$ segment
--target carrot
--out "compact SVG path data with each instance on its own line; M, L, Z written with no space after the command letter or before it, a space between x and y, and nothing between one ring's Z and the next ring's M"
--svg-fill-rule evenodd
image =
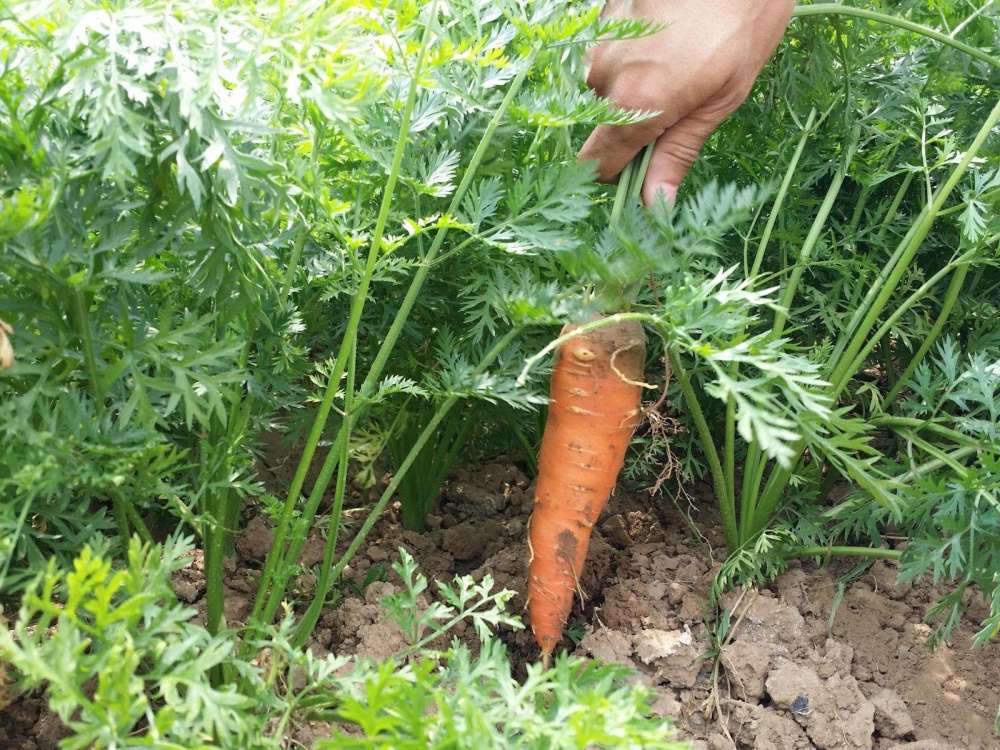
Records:
M641 385L645 356L645 338L641 324L635 321L623 321L593 330L568 340L557 351L550 386L550 404L538 462L538 478L529 532L530 555L528 583L528 599L532 631L545 663L560 640L577 591L583 597L579 581L587 553L592 529L606 505L624 462L626 450L641 413ZM561 333L568 334L579 326L567 325Z

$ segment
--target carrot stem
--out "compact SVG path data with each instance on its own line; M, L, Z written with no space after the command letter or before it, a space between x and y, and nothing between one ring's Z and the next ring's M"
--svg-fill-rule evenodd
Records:
M376 504L369 513L364 523L355 536L348 548L334 566L330 574L331 581L336 581L362 544L386 506L392 498L406 474L424 446L434 433L437 427L458 401L458 397L453 396L445 400L423 430ZM514 328L500 338L483 358L473 372L474 375L482 374L520 332L521 328Z
M717 449L697 396L694 391L689 376L674 348L668 348L668 354L673 370L696 428L702 448L706 455L712 477L713 488L722 518L726 543L730 550L735 550L739 544L739 536L735 514L735 505L729 503L726 491L726 482Z
M361 387L362 397L370 396L376 389L383 370L400 336L427 276L447 236L449 226L440 228L416 272ZM453 215L461 204L487 152L494 135L530 71L532 58L529 57L511 82L504 97L487 126L454 194L446 214ZM309 527L332 475L339 465L339 441L345 440L346 424L342 423L335 442L327 456L303 510L301 522L305 528ZM255 602L253 619L267 622L272 619L284 594L285 583L276 583L269 596L265 594L266 587L262 577ZM286 566L297 560L305 541L305 535L289 541L287 552L274 547L272 553L277 557L273 567L280 563ZM360 418L366 408L362 403L355 411L354 421ZM287 524L290 524L294 503L288 514Z
M433 34L437 7L436 1L431 10L431 17L425 28L401 117L400 128L374 229L364 270L358 288L352 298L345 334L289 489L275 533L273 546L265 561L250 619L257 619L265 602L265 596L279 562L287 564L288 558L284 557L285 541L291 526L292 517L318 444L326 425L350 353L353 349L362 315L383 242L385 230L410 133L410 122L416 105L420 77Z
M927 37L958 50L995 68L1000 68L1000 59L934 29L899 17L866 9L853 7L837 3L817 3L812 5L798 6L793 10L793 17L804 17L820 15L841 15L861 18L907 30Z
M930 349L939 337L964 285L970 266L964 265L957 269L950 283L937 318L916 352L911 358L903 372L898 376L883 401L883 408L887 408L894 402Z
M814 106L810 111L791 159L786 169L756 251L753 263L747 274L749 288L753 289L758 275L777 220L790 189L792 180L809 138L815 128L818 111ZM735 446L736 414L735 401L731 399L727 402L725 431L725 447L727 492L731 502L735 508ZM749 470L750 458L757 451L755 446L746 454L743 479L740 495L739 530L739 540L745 539L751 511L752 497L748 490L750 486L748 480L751 474ZM739 370L738 362L731 365L731 373L734 378Z

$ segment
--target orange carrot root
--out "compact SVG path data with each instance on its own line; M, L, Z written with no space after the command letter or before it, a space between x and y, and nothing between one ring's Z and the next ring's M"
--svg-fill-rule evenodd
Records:
M628 444L641 415L641 393L646 341L640 323L625 321L597 329L568 340L557 352L551 382L549 411L539 458L539 473L529 531L529 543L532 554L529 564L528 586L531 627L546 664L559 642L577 592L583 595L579 580L587 554L591 531L607 503L623 464ZM564 335L578 327L570 325L563 329Z

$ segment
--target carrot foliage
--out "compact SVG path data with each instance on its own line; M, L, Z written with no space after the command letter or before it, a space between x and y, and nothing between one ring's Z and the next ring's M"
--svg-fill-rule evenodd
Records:
M323 716L352 705L350 722L389 747L450 734L444 696L470 690L468 724L484 728L479 746L555 747L510 717L573 717L578 747L669 746L613 670L562 661L553 673L532 672L502 722L485 699L516 694L500 649L417 651L345 678L304 651L326 609L362 585L349 566L379 519L400 499L408 526L422 527L453 461L511 456L530 465L540 437L548 356L561 325L603 315L641 320L651 335L645 381L667 392L634 444L626 480L683 499L696 481L710 484L728 545L718 587L768 579L797 554L823 558L840 550L900 559L902 574L955 584L931 615L946 638L973 596L986 600L978 641L994 638L1000 619L997 363L1000 359L997 7L920 1L804 5L747 102L710 140L674 205L637 206L638 164L615 186L599 186L575 152L594 124L635 122L650 113L623 112L584 87L587 45L649 33L643 24L602 19L598 2L541 0L63 3L36 1L3 4L0 21L0 589L5 611L23 610L0 649L29 685L47 684L56 709L81 724L69 748L158 732L176 746L249 747L263 725L284 732L295 716ZM246 521L264 517L274 533L245 617L226 617L225 561ZM204 552L205 628L191 623L164 583L189 544ZM403 625L426 635L467 595L497 613L501 600L460 588L420 592L434 617ZM214 709L200 713L172 705L171 678ZM304 571L300 555L310 536L323 544L322 562ZM297 669L316 677L317 693L296 694ZM60 621L51 641L32 624ZM360 701L383 686L392 703ZM423 705L426 711L393 715L397 705ZM112 711L92 701L95 683ZM52 669L78 660L72 675Z

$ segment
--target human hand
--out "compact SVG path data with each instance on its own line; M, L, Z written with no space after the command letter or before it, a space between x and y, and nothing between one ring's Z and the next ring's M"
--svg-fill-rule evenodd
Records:
M603 43L591 50L588 84L600 95L609 98L625 109L659 111L657 116L635 124L622 126L599 125L581 148L580 159L597 161L599 179L611 182L645 145L656 142L641 195L648 206L661 190L669 200L674 200L679 184L697 156L701 146L718 125L744 101L758 75L782 37L794 6L794 0L608 0L604 13L614 17L640 18L665 24L667 28L649 37Z

